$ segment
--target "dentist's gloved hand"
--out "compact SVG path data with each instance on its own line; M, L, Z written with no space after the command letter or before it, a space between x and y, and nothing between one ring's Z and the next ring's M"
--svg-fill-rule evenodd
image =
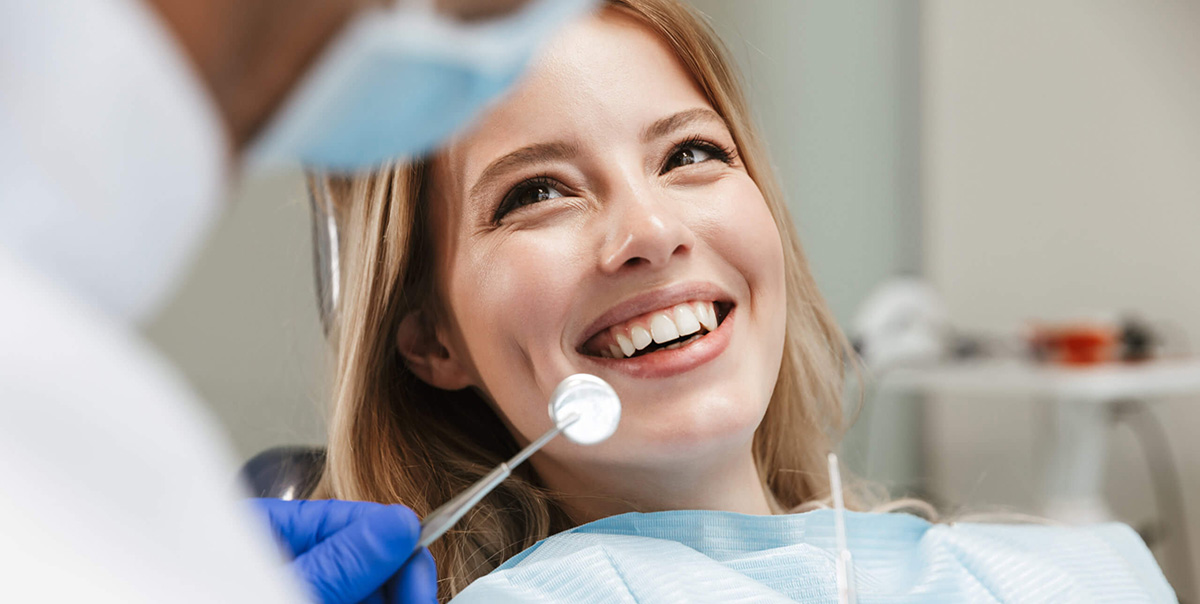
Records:
M427 548L413 554L420 532L420 522L414 513L405 506L335 500L289 501L274 499L252 499L253 505L265 514L274 532L293 557L292 567L307 585L311 593L323 604L436 604L436 571L433 559Z

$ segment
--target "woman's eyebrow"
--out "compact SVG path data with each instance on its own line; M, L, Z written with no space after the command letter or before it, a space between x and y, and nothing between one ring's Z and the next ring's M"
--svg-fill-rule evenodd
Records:
M705 121L714 121L724 125L724 120L713 110L709 108L695 108L679 112L658 120L644 129L641 135L643 142L649 142L665 136L694 123Z
M577 155L578 149L574 144L562 142L532 144L518 149L503 156L490 163L483 171L470 190L469 198L475 198L485 184L497 178L506 172L526 164L545 162L554 160L569 159Z

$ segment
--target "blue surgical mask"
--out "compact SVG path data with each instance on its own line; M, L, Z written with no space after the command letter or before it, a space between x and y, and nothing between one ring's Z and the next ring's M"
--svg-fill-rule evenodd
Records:
M514 83L539 47L569 20L582 16L594 6L597 0L531 0L515 14L483 23L462 23L437 13L428 0L403 2L396 8L371 8L355 18L313 69L252 146L250 156L255 164L299 161L310 167L347 171L371 168L396 158L424 153L467 123Z
M545 539L472 584L453 600L454 604L679 602L712 603L837 602L835 513L829 509L800 514L757 516L711 511L677 511L620 515L593 522ZM934 525L909 514L845 513L848 546L855 560L854 587L859 604L878 602L1174 602L1175 595L1143 542L1128 526L1114 524L1076 527L958 523Z

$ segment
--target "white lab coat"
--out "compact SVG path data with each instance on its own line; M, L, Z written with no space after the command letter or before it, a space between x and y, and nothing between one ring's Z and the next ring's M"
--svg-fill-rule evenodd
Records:
M134 323L163 298L220 206L195 201L223 191L228 153L223 132L205 95L162 27L136 0L34 0L0 3L0 602L298 602L304 600L260 518L253 518L236 483L237 466L219 430L177 374L138 336Z

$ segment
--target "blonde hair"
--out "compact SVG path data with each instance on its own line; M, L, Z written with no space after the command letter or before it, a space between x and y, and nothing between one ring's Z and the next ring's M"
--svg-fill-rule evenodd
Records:
M405 504L423 516L471 484L517 450L516 442L487 403L476 392L443 392L421 382L406 367L394 340L402 318L412 311L437 315L432 252L427 224L428 166L420 160L400 163L374 173L352 177L311 177L309 186L322 188L335 203L342 232L342 298L331 336L336 352L336 371L326 470L317 496ZM728 126L747 170L766 200L783 242L788 306L782 363L773 395L752 444L759 475L780 510L793 510L827 497L829 486L826 454L843 433L842 395L845 362L854 357L815 284L762 142L753 126L738 80L716 37L705 22L676 0L607 0L608 9L633 17L667 43ZM527 465L489 496L431 548L438 565L442 598L451 597L511 556L571 524L555 498Z

